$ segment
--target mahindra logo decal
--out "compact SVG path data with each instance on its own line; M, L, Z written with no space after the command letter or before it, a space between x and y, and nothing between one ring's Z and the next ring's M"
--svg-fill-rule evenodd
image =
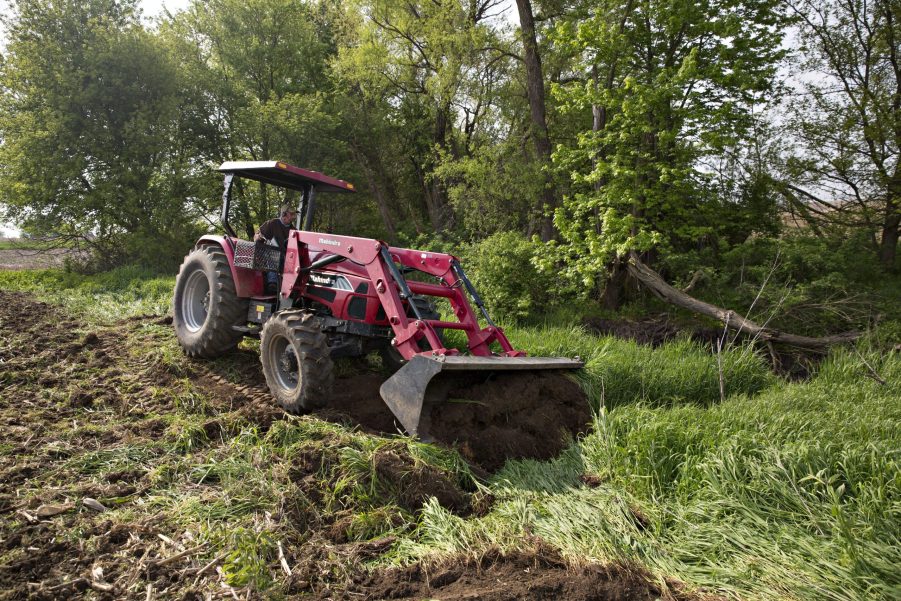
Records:
M320 236L319 240L318 240L320 244L323 244L331 246L341 246L340 242L336 240L333 240L322 238Z

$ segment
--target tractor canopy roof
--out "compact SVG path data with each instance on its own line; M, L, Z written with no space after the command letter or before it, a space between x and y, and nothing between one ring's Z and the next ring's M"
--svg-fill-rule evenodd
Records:
M318 192L355 192L354 186L350 183L342 180L330 177L318 172L304 169L279 161L229 161L224 163L219 167L219 171L277 186L297 190L302 190L312 184Z

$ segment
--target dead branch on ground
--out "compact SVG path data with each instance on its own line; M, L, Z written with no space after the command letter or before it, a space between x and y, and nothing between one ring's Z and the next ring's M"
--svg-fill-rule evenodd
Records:
M729 328L755 337L768 342L782 343L808 349L821 351L829 346L850 342L860 337L860 332L852 331L825 337L811 337L792 334L757 324L729 309L725 309L697 299L665 282L661 276L642 262L634 251L629 257L627 265L630 274L659 298L669 303L718 320Z

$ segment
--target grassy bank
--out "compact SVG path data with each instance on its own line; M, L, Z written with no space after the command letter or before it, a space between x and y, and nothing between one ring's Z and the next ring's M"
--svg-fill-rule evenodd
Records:
M597 410L593 429L551 462L511 461L498 473L479 481L454 452L404 439L377 438L307 417L276 422L265 432L235 413L224 413L209 427L215 392L183 376L165 391L172 399L158 417L165 425L159 440L120 446L114 451L78 454L67 460L83 478L143 466L151 466L151 487L140 510L128 505L114 511L114 520L136 520L149 508L209 543L209 557L226 553L225 570L231 583L280 590L278 542L300 540L316 520L330 519L353 541L393 535L391 546L373 562L395 564L460 553L478 555L490 547L518 548L539 537L575 561L637 561L655 573L739 599L889 599L901 597L901 477L901 356L859 344L856 349L835 350L809 382L791 383L774 378L757 355L744 348L727 349L720 357L693 343L681 340L655 349L620 340L591 336L577 327L508 328L513 343L537 354L580 356L588 362L581 378ZM85 323L98 324L129 316L168 312L173 280L136 269L88 277L54 271L0 273L1 288L29 291L85 316ZM475 495L493 496L496 502L486 514L463 516L432 499L415 506L375 468L386 454L408 457ZM161 365L171 374L190 373L167 325L147 325L132 350L134 361ZM229 375L231 358L213 362Z

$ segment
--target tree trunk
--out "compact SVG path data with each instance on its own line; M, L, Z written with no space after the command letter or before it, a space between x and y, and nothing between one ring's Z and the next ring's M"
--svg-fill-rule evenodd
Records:
M414 158L418 178L424 193L430 221L434 232L439 233L453 227L453 216L449 210L446 194L442 182L435 178L430 181L426 170L427 166L416 163ZM450 123L450 106L446 105L437 108L433 141L436 146L442 149L447 149L447 133Z
M541 205L542 218L540 232L541 240L546 241L553 239L556 233L553 223L552 212L556 206L556 193L549 170L551 162L551 146L547 125L543 74L538 47L533 14L530 0L516 0L520 21L526 71L527 93L530 107L531 121L531 132L539 162L545 169Z
M601 304L606 309L614 311L619 309L623 303L624 292L628 276L628 272L622 259L615 259L601 296Z
M413 159L413 165L415 173L421 189L430 226L433 233L439 233L447 229L450 225L441 189L439 183L427 181L427 176L424 167L415 159Z
M383 186L379 184L378 178L367 156L360 150L352 146L352 152L356 160L362 168L367 179L367 182L378 207L379 213L388 235L388 241L392 244L396 244L397 240L397 233L396 226L392 217L387 197L384 190ZM381 168L377 170L381 173Z
M894 270L899 236L899 228L901 228L901 163L899 163L891 180L888 187L888 199L887 199L879 249L879 258L882 265L886 270Z
M637 254L632 252L628 261L628 272L661 299L669 303L716 319L724 323L727 328L749 334L764 341L782 343L813 350L821 350L831 345L852 342L861 335L857 332L850 332L819 338L795 335L762 326L744 318L735 311L718 307L695 298L671 286L662 279L660 275L641 262Z

